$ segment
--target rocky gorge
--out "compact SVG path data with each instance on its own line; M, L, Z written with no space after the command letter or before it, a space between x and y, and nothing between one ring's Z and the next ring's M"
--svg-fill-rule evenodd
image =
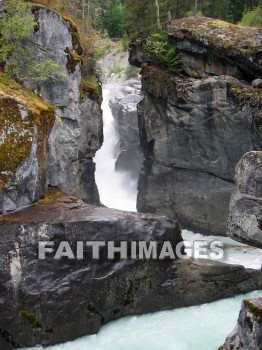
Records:
M63 68L65 75L61 80L35 84L31 91L1 75L0 94L1 139L0 242L0 349L9 349L40 344L44 346L60 343L88 334L95 334L103 324L120 317L204 303L262 288L262 275L260 270L246 269L242 266L230 265L208 260L185 258L152 260L116 259L108 260L103 249L99 260L92 259L86 248L82 258L56 260L50 253L45 260L38 257L39 241L46 241L57 247L61 241L68 241L75 249L77 242L86 241L124 242L156 241L159 248L168 240L175 246L183 243L179 224L198 229L205 233L224 233L230 195L236 188L234 184L234 167L244 153L261 148L261 128L258 101L260 90L243 84L237 78L225 76L197 77L173 76L165 69L139 61L142 67L142 83L145 96L138 106L140 140L145 159L139 183L138 210L156 212L152 214L124 212L99 206L99 195L94 179L95 165L92 159L102 143L101 89L98 96L85 88L81 71L81 46L76 28L72 22L48 9L37 7L34 11L38 20L38 27L33 37L41 55L51 55ZM126 88L124 94L110 104L119 126L121 156L129 151L137 167L138 136L134 119L137 96ZM242 161L248 173L243 177L253 184L244 186L237 181L241 194L256 197L255 208L260 207L259 169L253 153ZM257 60L255 56L243 74L251 79L258 75ZM140 52L134 43L130 55L131 62L135 62ZM132 132L127 134L121 117L124 110ZM118 163L127 170L124 156L119 158ZM234 199L232 199L231 216L235 217ZM244 242L255 243L249 236ZM228 68L221 74L229 74L232 70ZM193 65L194 59L185 60ZM255 210L258 221L260 213ZM257 171L249 169L254 165ZM244 236L241 230L237 236ZM242 69L240 63L237 71Z

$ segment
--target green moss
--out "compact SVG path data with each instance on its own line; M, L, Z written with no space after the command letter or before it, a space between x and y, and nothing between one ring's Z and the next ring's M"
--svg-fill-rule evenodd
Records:
M249 300L245 299L244 298L243 302L246 308L248 308L250 311L258 321L260 323L262 323L262 308L257 307L256 305Z
M166 99L167 99L170 94L174 89L174 83L172 80L172 74L167 69L163 69L153 65L150 65L143 69L143 78L146 85L146 88L149 93L155 97L160 97Z
M0 189L11 180L20 164L29 156L35 132L37 126L39 138L42 138L47 130L51 131L55 116L53 108L31 92L2 74L0 74L0 129L3 136L0 145ZM37 151L39 158L44 153L41 149L42 141L37 144Z
M47 204L51 204L56 202L56 201L62 194L59 190L55 188L50 188L52 189L49 189L45 197L42 201L42 203Z
M202 45L227 56L235 59L246 60L259 64L261 48L259 37L262 33L262 28L244 28L221 20L208 18L196 18L188 18L175 20L168 24L167 29L167 33L171 41L180 41L184 39L191 40Z
M78 54L73 52L67 47L65 50L65 52L67 55L67 59L68 61L66 66L69 73L74 73L78 64L81 63L83 63L83 58L79 55Z
M244 104L248 104L250 107L252 111L253 119L254 124L258 130L262 130L262 89L260 88L253 88L249 86L245 85L239 85L229 84L228 87L228 92L231 97L236 103L240 105Z
M19 313L19 317L23 320L25 320L30 323L30 324L34 329L41 328L42 328L42 326L36 315L36 314L28 312L24 310L21 310Z
M5 96L12 97L18 101L16 102L21 102L22 105L26 105L28 109L29 109L33 112L35 116L39 116L44 111L49 112L54 110L53 106L45 102L38 96L31 91L20 84L17 83L6 75L0 72L0 97Z
M86 94L90 95L88 96L93 99L99 103L101 103L101 98L102 94L101 91L101 87L98 82L96 77L94 76L92 76L87 78L83 79L83 77L80 86L81 95L80 97L82 101L85 94Z

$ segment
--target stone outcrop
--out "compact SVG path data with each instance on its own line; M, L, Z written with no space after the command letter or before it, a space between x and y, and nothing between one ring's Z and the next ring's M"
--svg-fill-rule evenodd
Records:
M143 156L139 141L139 137L137 113L137 104L142 100L141 91L141 83L136 78L125 82L118 91L110 98L109 103L119 136L119 141L116 150L118 154L116 162L116 170L130 172L134 177L138 178L143 158Z
M18 207L27 205L43 197L46 189L46 169L48 161L48 153L49 149L48 140L49 136L54 124L55 116L54 108L50 105L46 103L33 93L22 86L9 79L6 75L0 74L0 214L4 211L13 211Z
M57 107L57 114L55 124L49 140L50 144L49 166L47 170L48 174L48 183L52 186L58 186L63 190L80 198L91 203L99 204L99 198L94 178L95 166L92 159L102 143L103 138L102 131L102 115L100 107L100 103L93 98L88 91L82 89L81 58L82 49L76 26L70 20L63 18L53 11L40 7L36 7L34 13L37 18L38 24L38 29L34 34L32 39L35 44L39 48L38 52L39 58L52 59L57 63L63 67L65 76L56 81L47 81L43 83L37 83L34 88L39 92L44 99Z
M256 78L262 78L262 69L261 46L262 32L261 28L250 28L237 26L217 19L196 17L174 20L168 23L166 27L166 32L170 42L178 48L182 59L182 72L187 75L197 78L201 78L216 75L227 75L246 80L251 81ZM145 63L145 53L141 39L138 39L130 52L131 63L135 65L140 66L141 61Z
M244 153L255 150L260 150L262 146L261 109L261 89L239 80L235 77L250 77L250 81L260 74L259 60L260 30L251 29L252 35L245 40L251 40L253 44L250 56L239 43L234 52L222 49L229 43L227 38L230 33L235 38L239 35L244 35L239 27L205 19L191 19L173 21L167 28L167 34L170 42L174 44L180 52L182 64L179 74L174 74L163 65L144 61L143 39L139 38L130 45L130 63L142 67L142 87L145 97L138 105L138 115L141 145L145 158L140 177L137 209L142 212L155 212L164 213L178 220L182 226L205 234L214 234L225 235L229 208L230 197L234 189L234 170L237 163ZM213 46L205 37L211 34L204 29L210 26L216 28L214 22L224 26L221 30L220 41L214 39ZM211 70L207 70L204 63L211 50L221 60L216 71L213 61ZM235 73L224 66L224 70L220 69L225 58L240 70L244 69L240 63L244 64L250 72ZM198 67L193 75L185 68L189 61L184 58L185 52L191 55L190 62ZM203 55L195 51L195 45L206 45ZM180 42L187 43L187 51L181 47ZM221 75L226 73L232 76Z
M227 230L227 235L235 240L252 245L257 247L262 248L262 151L258 152L249 152L244 155L236 166L236 172L235 179L237 188L235 192L233 193L230 204L230 211Z
M257 350L261 349L262 339L262 298L255 298L253 299L246 299L242 302L242 306L239 315L238 322L236 326L233 330L228 336L224 344L217 350Z
M56 80L50 79L43 82L35 82L25 81L24 84L29 87L46 101L54 107L55 121L51 118L53 125L51 129L47 127L45 133L43 142L48 145L48 153L45 145L45 163L41 163L41 183L37 180L35 160L26 157L20 160L23 174L31 173L36 178L32 179L40 189L34 195L34 187L30 188L32 194L28 195L27 190L19 179L19 173L15 174L13 182L0 191L2 198L0 212L9 211L30 203L42 197L48 185L57 186L68 193L72 194L90 203L99 204L99 197L94 178L95 165L92 159L102 143L103 138L102 125L102 115L100 105L101 101L85 88L81 71L81 57L82 49L77 29L71 21L46 8L39 6L34 6L32 11L37 20L37 27L30 40L36 49L36 60L42 61L46 59L51 59L60 65L63 75ZM9 142L16 142L16 134L9 134ZM27 109L26 103L21 103ZM3 110L2 114L10 112Z
M121 259L107 260L105 248L101 248L99 260L93 260L87 247L84 251L84 259L69 259L65 257L61 259L54 259L54 254L48 252L44 260L38 258L38 241L54 242L54 252L61 241L68 241L76 255L76 241L114 241L117 247L122 241L157 241L157 246L161 247L164 241L170 241L174 248L181 240L180 230L175 222L165 217L125 212L89 205L75 198L53 190L45 199L28 208L0 218L0 315L0 346L3 350L40 344L47 345L64 342L88 334L96 333L102 324L126 315L138 314L193 305L211 301L260 288L262 288L262 276L260 271L247 270L240 266L234 266L206 260L179 259L143 260Z
M242 27L231 24L217 19L197 18L191 18L189 19L183 19L174 21L168 24L166 28L167 34L171 42L178 48L182 55L183 63L183 67L188 74L197 77L204 77L212 75L227 75L248 80L262 77L262 64L261 51L262 29Z

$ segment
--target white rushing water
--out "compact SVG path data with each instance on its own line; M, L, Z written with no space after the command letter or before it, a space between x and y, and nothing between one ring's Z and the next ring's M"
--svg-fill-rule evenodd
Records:
M102 327L98 334L84 337L74 341L46 348L50 350L178 350L215 350L224 342L226 337L236 324L242 299L261 295L262 291L256 291L251 293L230 298L207 304L168 311L164 311L140 316L126 317L110 323ZM118 138L110 108L108 104L110 91L107 87L104 91L103 109L104 113L104 144L95 159L97 165L96 176L96 182L98 186L102 203L111 208L134 211L136 210L136 184L126 177L127 173L115 173L115 159L114 151ZM225 254L222 262L245 265L245 267L259 269L262 262L262 250L247 247L226 237L204 236L183 229L183 239L191 242L198 240L205 240L209 242L219 239L224 245Z
M192 232L187 230L183 230L182 233L183 239L190 242L199 241L205 241L209 242L215 241L219 241L223 243L223 250L224 254L222 259L218 261L225 263L232 264L243 265L245 268L260 269L262 265L262 249L251 247L240 243L233 240L228 237L212 236L204 236L201 234ZM187 254L191 257L193 255Z
M115 126L113 117L109 106L110 90L115 88L119 85L115 85L107 85L103 90L103 101L102 106L103 112L104 134L104 141L102 147L96 154L94 160L96 164L96 172L95 177L99 192L101 202L108 207L118 209L129 211L136 211L137 184L126 172L115 172L115 166L116 158L115 149L119 138Z

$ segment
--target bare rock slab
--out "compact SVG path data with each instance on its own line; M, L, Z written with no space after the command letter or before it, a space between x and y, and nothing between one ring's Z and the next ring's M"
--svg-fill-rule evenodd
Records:
M100 259L94 260L87 256L83 259L72 259L64 258L56 260L52 254L46 254L47 259L38 260L38 247L39 241L53 242L56 247L61 241L68 241L74 250L78 241L114 241L116 245L123 241L156 241L158 246L169 240L175 247L181 240L180 230L177 223L165 217L125 212L89 205L73 197L53 191L45 199L22 211L0 217L0 315L0 348L4 350L40 344L45 346L65 342L89 334L95 334L103 324L123 316L145 313L199 304L262 288L262 271L248 270L240 266L234 266L206 260L179 259L147 260L118 259L108 260L102 249Z

